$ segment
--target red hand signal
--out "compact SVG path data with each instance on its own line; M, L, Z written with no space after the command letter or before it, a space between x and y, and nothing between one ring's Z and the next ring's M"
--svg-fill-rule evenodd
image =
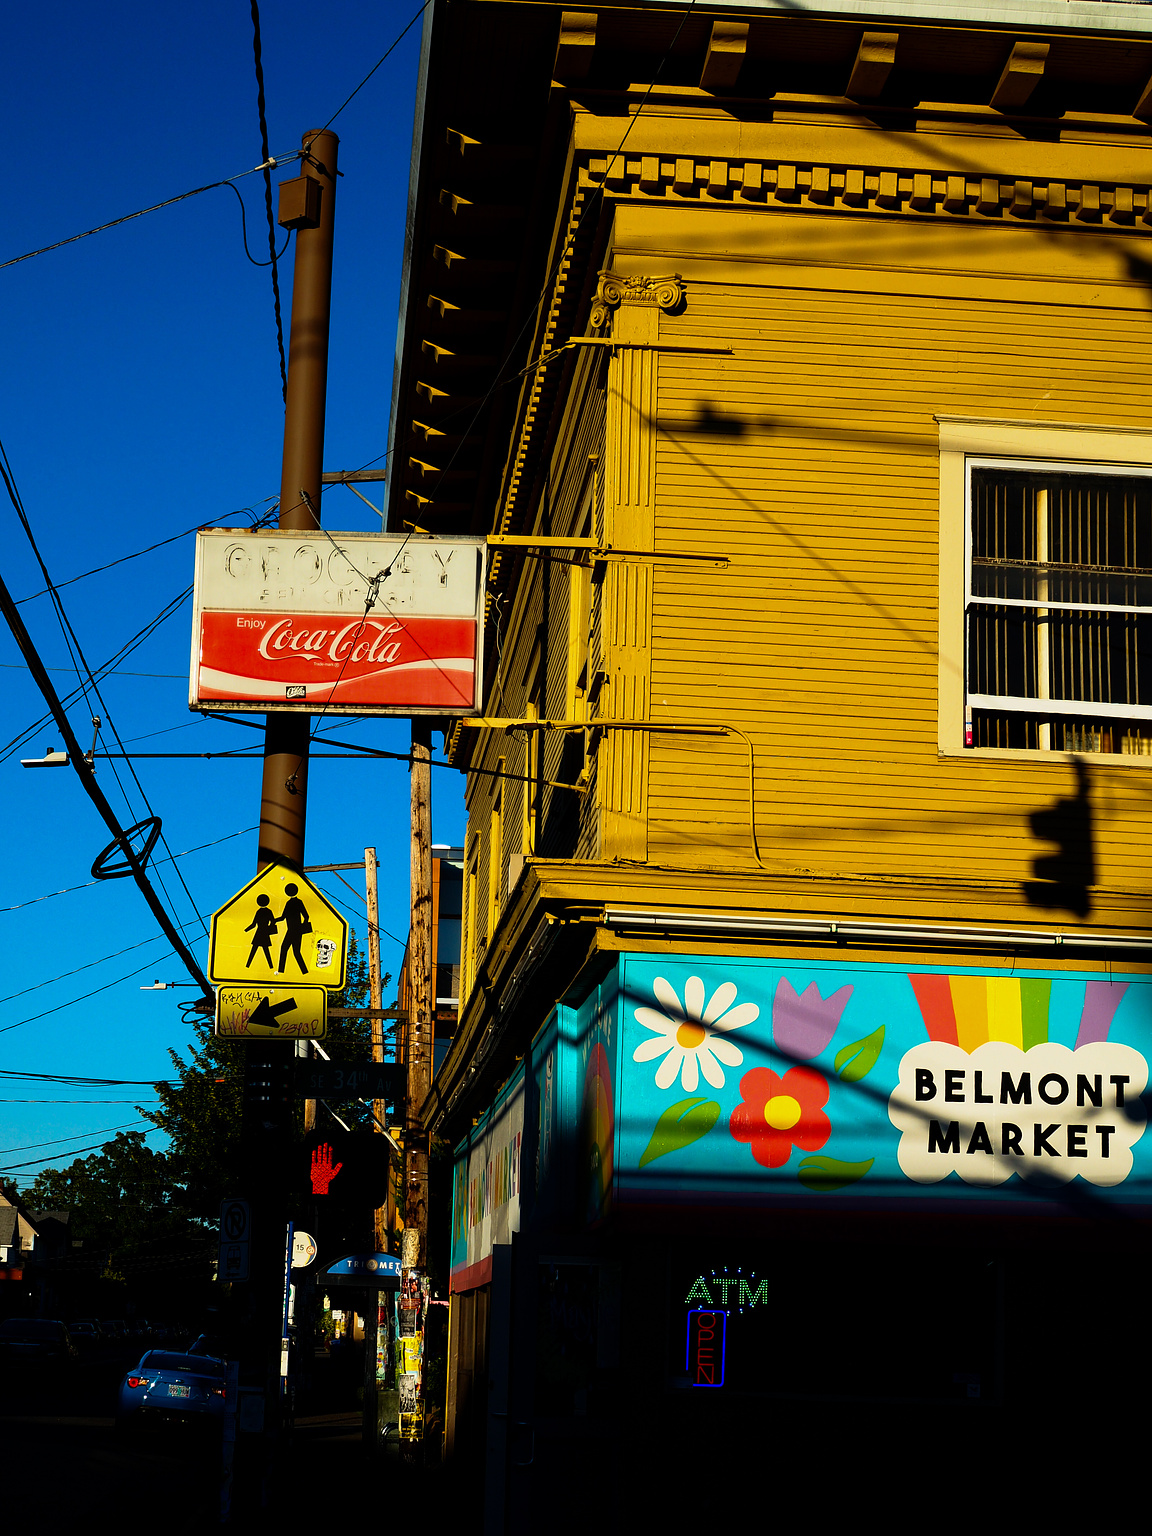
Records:
M343 1167L342 1161L333 1165L331 1145L325 1143L313 1150L311 1157L311 1178L313 1193L317 1195L327 1195L331 1183Z

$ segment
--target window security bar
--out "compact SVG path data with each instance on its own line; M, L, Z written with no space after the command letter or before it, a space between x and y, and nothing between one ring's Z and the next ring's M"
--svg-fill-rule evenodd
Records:
M1126 720L1152 720L1152 706L1118 703L1108 703L1079 699L1072 700L972 693L968 695L968 705L973 709L1044 716L1058 715L1092 719L1099 718Z

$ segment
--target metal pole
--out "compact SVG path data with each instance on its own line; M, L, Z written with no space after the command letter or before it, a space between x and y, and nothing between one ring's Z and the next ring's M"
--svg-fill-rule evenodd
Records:
M319 225L297 229L295 258L279 518L279 528L309 531L319 526L324 437L338 137L329 131L311 131L303 136L303 173L321 184ZM267 714L261 805L258 868L274 862L303 867L310 716L305 713Z

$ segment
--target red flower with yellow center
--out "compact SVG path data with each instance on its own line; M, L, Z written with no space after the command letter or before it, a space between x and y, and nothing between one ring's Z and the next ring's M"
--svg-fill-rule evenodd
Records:
M732 1113L728 1127L736 1140L749 1143L754 1159L764 1167L775 1168L787 1163L794 1145L807 1153L823 1148L831 1133L831 1124L823 1109L829 1095L829 1086L823 1074L809 1067L796 1065L781 1077L768 1068L754 1068L740 1079L742 1102Z

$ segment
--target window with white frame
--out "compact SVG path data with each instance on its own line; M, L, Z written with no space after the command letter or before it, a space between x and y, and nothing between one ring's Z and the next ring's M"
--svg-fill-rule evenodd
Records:
M1152 469L968 457L966 466L965 741L969 747L1152 755Z

